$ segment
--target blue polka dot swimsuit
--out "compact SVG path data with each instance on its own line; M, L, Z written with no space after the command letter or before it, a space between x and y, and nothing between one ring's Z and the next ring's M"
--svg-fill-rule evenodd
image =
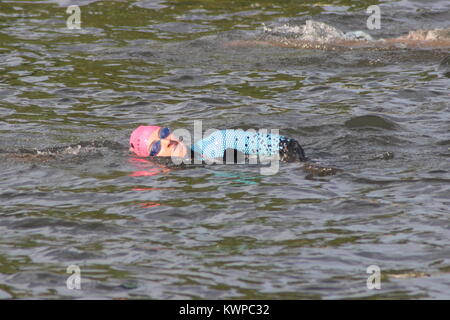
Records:
M280 160L288 162L301 161L307 161L306 157L302 148L296 140L279 135L248 130L249 131L228 129L226 130L218 130L201 140L193 144L191 148L193 152L199 155L203 158L212 159L220 158L225 159L227 150L233 150L247 156L272 156L279 153Z

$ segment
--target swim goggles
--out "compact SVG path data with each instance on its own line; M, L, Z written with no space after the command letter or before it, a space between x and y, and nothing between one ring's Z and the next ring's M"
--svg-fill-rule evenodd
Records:
M150 145L150 156L156 156L161 150L161 141L159 140L155 141ZM168 137L170 134L170 129L168 128L160 128L159 133L159 137L160 139L164 139Z

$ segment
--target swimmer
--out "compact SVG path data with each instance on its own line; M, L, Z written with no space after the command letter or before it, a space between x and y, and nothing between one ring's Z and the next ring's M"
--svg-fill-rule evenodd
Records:
M450 47L450 28L427 30L419 30L411 31L406 35L394 38L380 39L373 39L371 35L363 31L354 31L346 32L322 22L311 20L307 20L305 24L300 26L286 25L271 27L264 27L262 36L255 40L240 40L227 42L226 46L231 47L256 46L275 46L306 49L335 50L339 48L363 48L386 49L411 48L434 47L432 48L445 47Z
M129 151L140 157L174 157L185 158L190 156L189 160L199 159L222 163L225 161L229 164L229 150L232 150L233 159L231 159L233 163L242 163L242 159L247 159L252 156L261 157L269 157L278 154L280 161L287 162L298 162L303 164L302 167L311 174L320 175L336 174L337 170L333 168L325 168L312 164L306 156L303 149L297 140L280 135L259 133L254 131L248 131L233 129L219 130L187 147L180 139L172 134L169 128L154 126L140 126L131 133L129 144Z
M132 132L129 141L129 150L139 157L131 159L135 163L149 163L157 166L158 170L144 173L144 175L153 175L157 172L164 172L168 169L183 168L190 165L220 163L256 163L251 161L260 158L260 163L264 165L262 158L279 154L278 160L274 157L276 161L291 162L299 163L301 168L309 173L307 177L331 175L339 171L335 168L323 167L307 158L303 149L297 140L276 134L264 134L260 132L230 129L218 130L189 146L171 132L169 128L157 126L140 126ZM67 156L76 158L90 154L94 154L104 147L114 150L123 150L123 145L109 140L82 142L76 144L39 149L22 149L13 151L0 149L0 161L3 154L6 158L30 162L43 162L62 159ZM179 165L173 161L172 157L182 159L183 163Z
M283 136L271 134L263 134L256 132L232 129L218 130L201 140L196 142L189 148L170 132L171 129L157 126L140 126L132 132L130 139L130 151L141 157L157 156L160 157L184 157L189 156L188 149L191 153L191 158L198 158L211 160L215 159L224 160L226 157L226 150L235 150L245 156L269 156L279 153L281 161L292 162L296 161L303 162L307 161L303 148L295 139L287 138Z

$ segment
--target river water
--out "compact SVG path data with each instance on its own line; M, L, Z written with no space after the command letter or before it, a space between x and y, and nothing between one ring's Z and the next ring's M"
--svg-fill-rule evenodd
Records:
M450 4L447 0L422 2L409 0L381 2L381 30L366 30L367 7L377 1L354 1L334 0L319 4L314 1L210 1L26 1L0 1L0 298L74 298L235 299L450 298L450 183L450 58L448 49L344 50L305 50L265 46L226 47L228 41L258 38L265 25L299 24L312 17L345 30L364 30L376 38L395 37L413 30L449 27ZM281 134L298 139L311 159L341 169L337 175L321 177L310 176L296 164L281 164L275 175L262 175L257 165L214 165L181 169L136 159L129 154L127 144L132 129L141 124L155 124L192 130L194 120L201 120L203 128L279 129ZM81 29L68 29L66 9L71 3L80 5ZM76 265L81 273L81 290L70 290L66 285L69 265ZM381 273L381 289L367 289L368 266L378 266Z

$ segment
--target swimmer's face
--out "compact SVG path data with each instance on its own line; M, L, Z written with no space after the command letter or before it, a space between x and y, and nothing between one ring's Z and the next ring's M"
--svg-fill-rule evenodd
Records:
M176 137L172 134L168 128L161 128L152 132L152 133L148 140L148 150L151 156L166 157L183 157L187 154L187 149L185 145Z

